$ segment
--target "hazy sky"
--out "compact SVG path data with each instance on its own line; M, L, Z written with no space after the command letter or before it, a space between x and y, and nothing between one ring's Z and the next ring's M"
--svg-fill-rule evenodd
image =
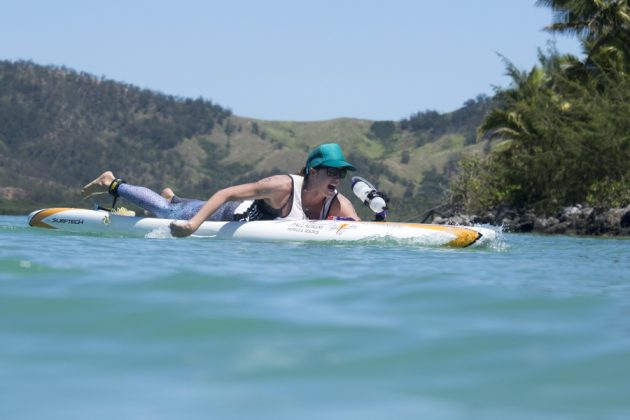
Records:
M54 64L177 96L209 99L241 116L263 119L308 121L347 117L381 120L397 120L423 110L452 111L480 93L492 94L494 86L505 86L510 82L504 75L505 67L497 53L504 55L522 69L528 69L537 63L537 48L545 48L552 36L541 29L552 21L549 9L536 7L534 0L452 0L448 1L408 0L313 0L174 1L3 0L0 15L0 60L31 60L39 64ZM560 36L556 41L560 52L580 54L578 41Z

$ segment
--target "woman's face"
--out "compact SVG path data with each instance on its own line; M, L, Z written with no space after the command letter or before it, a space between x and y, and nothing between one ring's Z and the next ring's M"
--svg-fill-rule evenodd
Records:
M328 197L333 196L342 179L347 175L347 169L343 168L336 168L321 166L320 167L311 169L309 177L309 181L314 189L320 192Z

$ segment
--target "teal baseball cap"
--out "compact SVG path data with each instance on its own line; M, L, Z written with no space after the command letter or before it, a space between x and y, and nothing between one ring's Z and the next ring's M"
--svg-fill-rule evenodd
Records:
M340 146L335 143L330 143L326 144L323 144L310 151L307 158L306 167L307 173L312 168L320 166L324 166L338 168L347 168L347 169L355 172L356 168L348 162L347 162Z

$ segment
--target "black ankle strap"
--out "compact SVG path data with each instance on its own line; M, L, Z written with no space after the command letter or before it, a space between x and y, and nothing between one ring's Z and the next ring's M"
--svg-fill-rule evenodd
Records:
M108 189L108 193L116 198L118 197L118 189L121 184L125 183L127 182L121 179L115 179L110 185Z

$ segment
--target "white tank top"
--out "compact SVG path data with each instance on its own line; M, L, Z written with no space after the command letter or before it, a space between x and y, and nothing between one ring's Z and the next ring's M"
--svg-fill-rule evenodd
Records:
M289 214L285 217L281 219L285 220L306 220L308 218L303 209L302 202L302 188L304 180L304 177L297 175L288 175L292 178L293 184L293 200L291 210ZM331 197L327 198L322 208L319 219L326 219L333 201L338 193L335 189L335 194Z

